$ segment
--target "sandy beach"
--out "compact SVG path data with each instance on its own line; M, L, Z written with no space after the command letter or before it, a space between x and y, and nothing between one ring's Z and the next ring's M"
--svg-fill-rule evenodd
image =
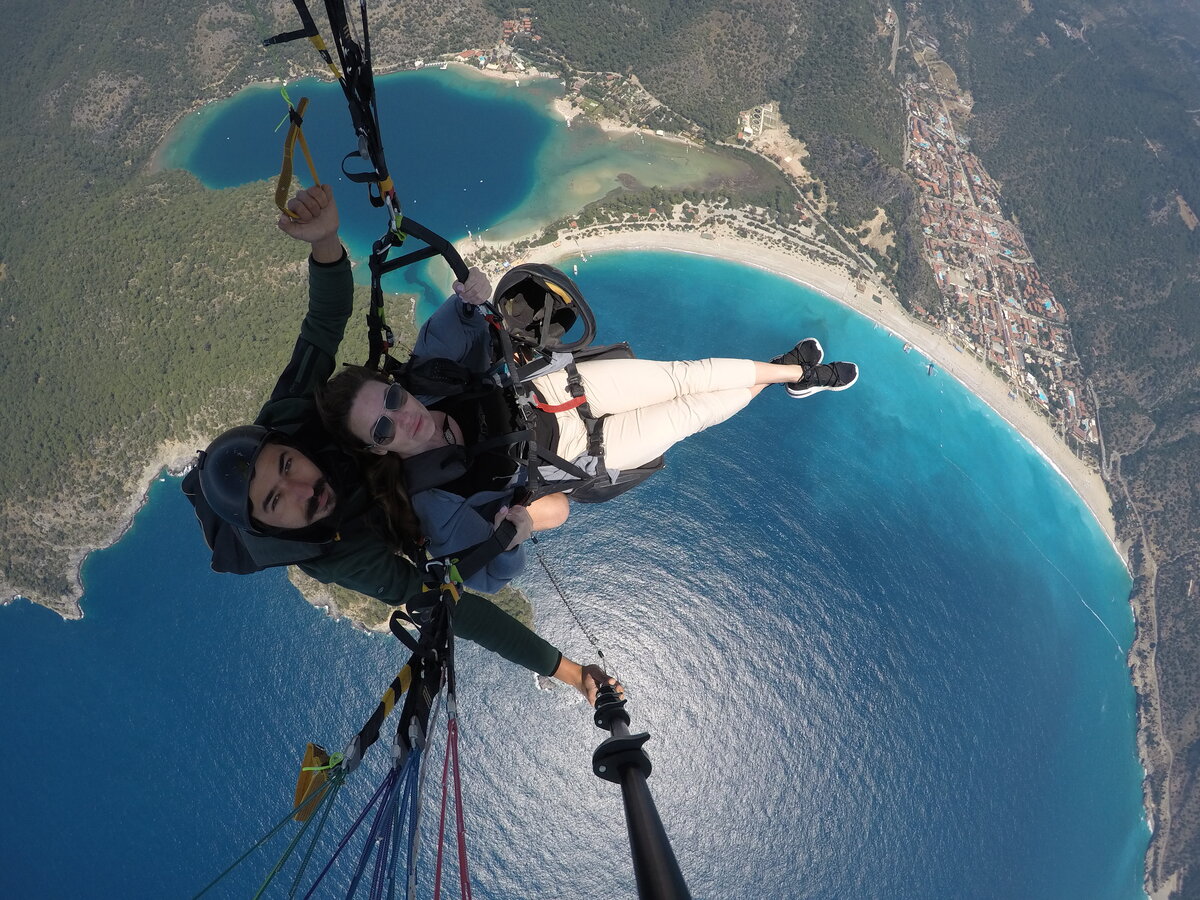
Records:
M1049 420L1020 398L1011 399L1007 383L993 374L982 360L956 346L946 334L908 316L889 290L874 282L865 282L861 292L844 270L820 262L801 252L768 247L720 228L708 239L697 232L642 228L605 230L569 236L557 244L534 247L519 261L558 264L576 256L617 250L666 250L723 258L762 268L805 285L861 313L912 346L912 351L933 362L941 374L952 376L1000 415L1041 454L1081 497L1123 560L1116 538L1116 528L1107 487L1097 470L1077 456L1055 433ZM465 255L470 256L472 247L462 246Z

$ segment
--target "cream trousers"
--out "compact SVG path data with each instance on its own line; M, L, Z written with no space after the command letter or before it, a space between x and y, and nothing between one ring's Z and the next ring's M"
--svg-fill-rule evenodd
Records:
M721 422L743 409L754 396L755 363L745 359L710 358L701 360L664 362L638 359L587 360L576 365L591 409L596 417L604 416L603 429L606 467L614 470L635 468L657 458L678 441ZM587 451L587 433L581 417L573 410L555 414L560 434L555 453L567 460L575 460ZM565 370L532 379L548 406L570 401Z

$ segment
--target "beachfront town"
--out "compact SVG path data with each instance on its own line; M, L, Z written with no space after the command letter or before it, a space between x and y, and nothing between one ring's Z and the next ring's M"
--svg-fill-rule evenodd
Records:
M1049 415L1059 432L1081 451L1100 439L1063 308L1041 276L1019 229L1001 215L1000 189L969 148L969 140L956 132L948 104L964 104L967 99L945 86L922 81L904 85L906 112L905 165L919 187L924 251L945 301L945 330L1010 380L1010 393L1023 395Z
M1008 382L1010 397L1021 397L1048 416L1063 439L1081 455L1091 456L1099 439L1091 400L1073 346L1065 311L1043 279L1019 229L1002 215L999 186L969 149L969 139L956 130L951 110L969 110L969 97L958 90L953 78L937 77L950 70L935 56L935 41L914 34L918 59L925 58L928 80L909 79L901 90L906 108L905 167L918 187L923 252L943 297L943 310L928 311L913 303L912 311L945 332L955 346L982 359ZM811 256L824 265L842 265L856 277L879 268L857 243L829 224L803 192L812 179L769 139L787 128L778 119L778 105L771 103L743 113L737 143L774 161L797 187L801 223L791 226L769 222L753 210L682 208L648 216L646 221L632 222L629 215L583 228L571 221L576 234L598 229L654 227L656 217L667 227L700 226L708 231L725 230ZM572 111L629 124L648 132L702 144L695 126L663 106L630 75L578 72L565 88ZM529 16L504 22L500 43L489 50L468 50L447 58L515 76L537 73L508 42L518 34L537 41ZM892 17L882 27L897 27Z
M931 268L944 301L944 310L931 312L914 303L911 310L945 332L955 347L979 357L1009 382L1010 397L1022 397L1049 417L1059 434L1079 454L1092 456L1099 437L1089 396L1073 346L1065 311L1042 277L1019 229L1002 215L999 186L969 149L969 139L956 132L949 107L964 109L970 101L944 78L935 83L931 70L930 81L909 81L902 89L906 107L905 166L918 188L923 255ZM772 132L771 118L778 115L773 103L742 113L738 140L778 163L782 161L759 145L759 136Z

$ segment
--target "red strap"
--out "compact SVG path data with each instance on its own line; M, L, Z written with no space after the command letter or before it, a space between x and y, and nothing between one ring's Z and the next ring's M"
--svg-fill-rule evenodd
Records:
M460 777L461 766L459 758L457 718L450 718L448 745L453 749L454 761L454 785L459 864L460 896L464 900L472 900L471 886L468 869L466 835Z
M463 900L472 900L466 850L466 835L461 791L457 720L454 715L449 720L442 780L442 791L434 890L434 900L440 900L446 813L450 784L449 775L453 772L453 786L455 806L457 849L458 853L460 896Z
M587 402L587 395L582 395L571 400L561 404L555 405L548 405L539 400L534 400L534 405L541 410L551 413L563 412L575 409Z

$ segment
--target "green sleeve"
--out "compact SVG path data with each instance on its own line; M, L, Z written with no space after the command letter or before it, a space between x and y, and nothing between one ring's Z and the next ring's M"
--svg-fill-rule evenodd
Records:
M343 249L343 256L338 262L327 264L318 263L309 258L309 307L301 326L300 338L307 342L332 359L336 356L352 311L354 288L350 262Z
M507 660L539 674L549 676L557 669L562 655L557 649L513 617L486 599L470 593L463 593L457 605L454 621L454 629L457 636L470 640Z
M299 563L301 570L322 583L334 583L394 605L406 604L422 593L422 582L415 567L404 558L393 553L380 540L358 540L339 543L329 552L318 559ZM558 650L516 619L483 597L464 591L457 605L454 623L456 635L473 642L511 662L542 675L551 675L557 668L562 655Z
M334 583L394 605L404 605L422 592L422 581L412 563L391 551L382 539L366 538L336 542L328 552L316 559L299 563L299 568L322 583Z
M263 425L298 420L309 413L308 401L316 391L335 371L337 353L352 312L354 287L349 258L344 255L337 263L323 264L309 260L309 304L290 361L277 382L257 421Z

